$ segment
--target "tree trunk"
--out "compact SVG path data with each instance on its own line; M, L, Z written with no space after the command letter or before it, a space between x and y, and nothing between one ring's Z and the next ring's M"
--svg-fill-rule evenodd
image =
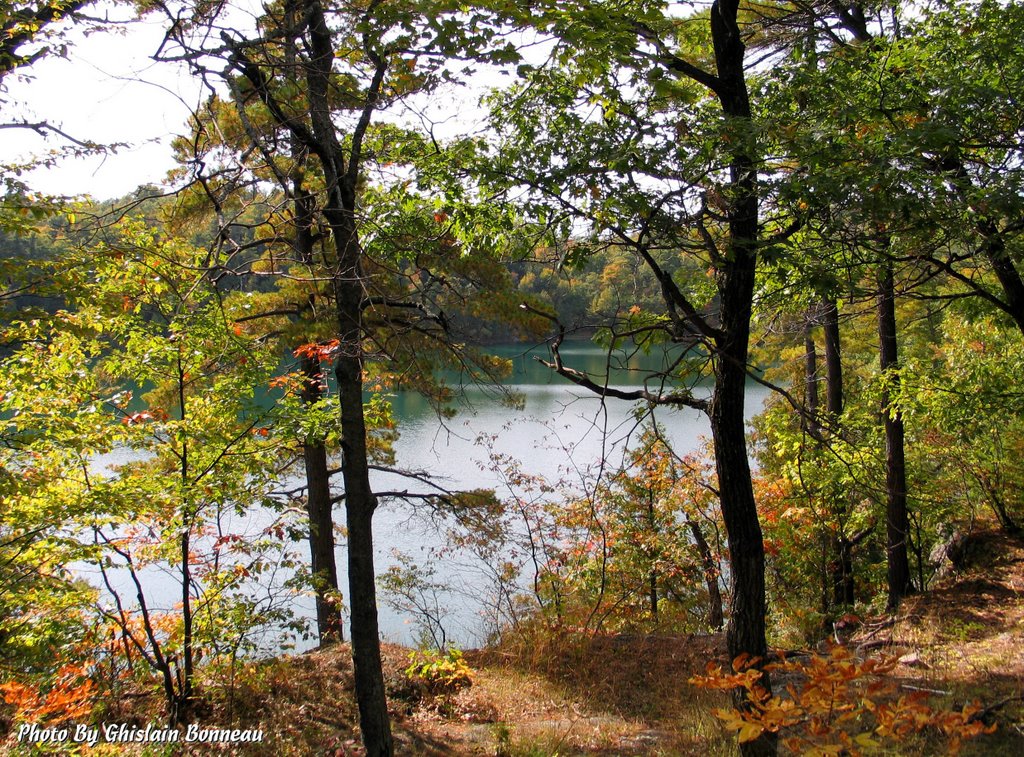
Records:
M839 529L834 547L834 559L832 577L833 601L836 607L851 606L855 603L855 585L853 567L852 543L843 530Z
M724 258L718 266L718 285L720 300L720 325L714 353L715 385L709 409L722 512L730 551L732 605L727 630L727 645L731 658L744 654L764 661L767 654L764 544L755 501L746 446L744 407L751 311L753 300L759 232L757 173L754 157L747 150L748 139L744 135L729 142L730 161L728 222L729 232ZM738 128L743 135L750 128L751 112L744 67L745 48L737 21L738 0L716 0L711 9L711 29L718 79L717 92L725 118L725 129ZM741 745L741 752L748 757L776 754L777 734L765 732L761 737ZM762 667L761 684L767 693L771 692L770 676ZM750 705L741 697L736 703L744 709Z
M878 320L880 347L880 365L884 384L882 409L885 433L887 537L888 608L894 611L902 598L913 591L908 554L908 543L910 531L907 503L906 472L904 449L904 426L901 413L894 397L899 375L894 280L891 260L883 263L878 300Z
M352 651L356 693L363 741L368 757L391 757L393 749L383 678L378 624L373 553L372 518L377 502L370 485L363 400L362 351L363 278L353 209L346 207L340 214L335 207L326 209L338 247L338 269L333 281L338 320L340 351L335 368L338 386L342 429L341 445L343 457L342 469L347 519L348 564ZM354 188L346 185L340 195L354 205Z
M648 588L649 608L653 622L657 625L658 619L658 574L656 566L656 562L659 556L660 549L656 549L655 554L651 555L651 566L648 577ZM656 515L653 489L648 489L648 528L653 536L659 532Z
M843 412L844 398L839 319L837 305L834 299L826 297L823 301L822 315L824 332L824 349L826 368L826 410L834 423Z
M804 396L801 420L802 429L821 447L823 439L823 430L819 414L819 383L817 352L813 331L817 315L814 308L810 308L805 315L804 328ZM819 524L820 531L821 559L819 567L820 597L819 604L822 613L827 613L831 603L830 578L833 566L830 561L831 547L834 537L828 520L823 519Z
M302 444L307 490L306 506L309 523L309 539L313 588L315 593L318 635L321 647L344 640L335 551L333 510L331 498L327 451L323 440L304 439ZM305 149L293 135L291 142L291 150L294 167L291 175L295 224L295 256L312 270L315 256L315 243L313 233L316 199L304 188ZM319 356L307 354L302 358L301 367L304 381L302 393L303 402L308 406L315 405L323 396L325 380ZM312 309L316 307L316 296L311 294L307 305Z
M716 345L715 386L710 406L710 417L722 514L727 532L730 555L732 605L727 630L728 653L732 659L744 654L763 661L767 654L764 544L755 501L747 452L744 415L746 371L756 259L754 248L758 226L756 197L751 186L746 200L732 214L728 257L719 276L722 336ZM761 738L740 745L744 755L773 755L776 751L776 735L766 732ZM753 168L736 162L732 169L735 184L740 186L753 184ZM761 684L767 692L771 691L769 674L763 670Z
M341 407L343 468L348 536L348 560L352 650L356 695L359 707L362 738L368 754L374 757L389 757L393 750L383 679L376 600L373 554L372 518L377 500L370 489L362 395L361 342L351 323L342 326L342 349L347 353L338 358L336 369ZM351 286L342 281L336 287L339 291L339 309L343 325L362 304L355 298L356 307L345 303L344 297L352 297Z
M190 499L191 480L189 450L187 438L183 437L180 455L180 478L183 498L183 518L180 542L181 571L182 635L181 661L177 670L177 698L173 704L170 718L173 727L189 723L192 716L192 689L194 670L194 619L191 598L192 580L190 563L191 555L191 538L195 515L195 503ZM176 382L181 421L185 422L187 418L185 385L186 377L179 346L178 350Z
M653 622L657 625L658 619L658 574L656 569L651 569L648 578L648 594L649 608Z
M710 628L715 631L721 630L724 623L724 616L722 596L719 586L719 570L709 545L698 523L691 518L687 518L687 524L700 554L709 600L708 623Z
M280 127L287 128L295 144L317 157L323 172L323 214L329 226L335 254L330 276L335 301L339 346L335 366L340 403L342 465L348 533L349 590L353 665L363 743L368 757L391 757L393 749L382 674L373 560L372 516L377 503L370 486L362 395L363 329L362 317L367 283L363 275L356 214L356 187L360 180L362 141L378 105L391 56L373 52L369 33L363 37L365 55L373 65L373 79L362 93L362 104L357 123L343 144L332 116L331 93L337 86L335 69L336 51L323 0L287 0L284 10L300 21L282 31L289 35L306 34L302 47L306 56L296 74L305 76L306 114L310 122L288 115L292 107L301 104L300 99L283 109L269 88L269 76L261 66L272 65L266 61L250 59L244 46L233 46L231 61L237 71L246 77Z
M822 300L822 319L824 334L824 349L826 369L826 411L830 428L837 432L844 405L844 397L839 318L837 304L833 298L827 297ZM851 606L855 600L855 585L853 569L853 544L846 532L849 491L837 492L834 501L835 528L832 541L831 580L834 606Z
M313 585L316 597L317 628L321 647L344 639L335 553L334 527L326 447L322 442L305 440L302 444L307 488L307 500L306 505L309 522L309 539ZM302 361L302 369L305 379L303 399L308 405L319 400L322 393L321 383L324 379L318 358L306 356Z
M819 438L821 434L821 428L818 417L819 409L818 372L816 347L812 332L814 320L814 313L808 313L805 321L804 330L805 352L805 377L804 410L803 424L808 433L815 438Z
M711 422L722 513L728 537L731 572L731 612L726 630L728 653L732 660L743 654L764 661L767 655L766 630L765 566L763 538L756 509L747 455L743 413L746 370L733 368L730 361L720 358L711 410ZM760 739L740 745L743 755L773 755L776 751L776 734L765 733ZM762 671L761 684L767 692L771 691L769 673ZM745 708L748 704L741 698L736 704Z
M362 739L368 757L391 757L393 748L382 670L373 560L372 518L377 503L369 482L368 456L363 401L363 328L362 317L366 287L356 219L356 192L360 165L359 142L362 138L354 133L347 155L337 137L329 103L335 48L320 0L306 0L310 40L310 60L306 70L311 126L321 158L327 192L324 214L331 228L336 254L332 282L338 326L339 354L335 363L342 429L341 441L347 527L352 656ZM366 127L373 115L387 65L385 59L373 58L376 68L357 129Z
M176 670L176 694L171 704L170 723L172 728L188 724L192 717L192 688L194 661L193 620L191 601L191 589L192 581L189 562L191 547L191 525L188 516L180 539L180 554L182 562L182 625L183 629L182 660Z

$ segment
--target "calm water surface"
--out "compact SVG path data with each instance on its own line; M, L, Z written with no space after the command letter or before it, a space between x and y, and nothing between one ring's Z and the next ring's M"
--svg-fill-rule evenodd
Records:
M546 349L529 350L520 345L495 346L494 353L513 361L513 371L503 388L519 395L521 408L512 408L495 387L463 386L454 417L444 419L420 396L400 392L392 400L400 435L395 447L398 468L427 474L448 490L462 490L499 487L501 477L489 466L490 454L506 454L521 461L522 471L555 480L572 478L606 460L611 467L621 461L625 448L641 433L634 415L635 403L619 400L603 401L539 365L533 356L546 356ZM396 563L395 550L423 562L445 543L431 517L398 500L384 500L375 517L375 565L379 575ZM479 564L455 553L436 563L435 580L452 585L458 591L445 598L447 632L463 647L481 642L480 596L488 589ZM696 451L710 431L706 416L696 410L658 410L657 418L679 454ZM562 352L566 365L595 374L606 375L607 355L593 344L564 345ZM607 383L621 388L640 386L648 370L659 366L659 358L639 356L615 366ZM414 642L414 623L380 602L380 628L384 639L407 644ZM155 573L146 576L147 592L153 607L170 607L180 598L180 586L172 576ZM258 533L274 519L270 512L254 512L241 516L225 516L224 532ZM372 480L375 491L430 491L425 485L387 473L375 473ZM745 413L748 418L760 411L768 390L755 383L748 383ZM300 617L315 618L312 597L298 597L293 608ZM339 539L337 559L343 594L347 586L346 557L343 540ZM268 583L286 581L289 571L261 576ZM129 597L134 595L126 576L116 581ZM694 386L696 396L708 396L711 384ZM114 454L96 464L125 462L122 455ZM334 515L338 525L345 523L341 505ZM309 648L314 641L297 641L297 649ZM270 635L265 643L271 651L277 644ZM295 546L304 558L308 555L304 544ZM492 439L489 445L480 441L482 436Z
M634 415L635 403L613 399L604 401L537 364L534 355L546 357L546 348L527 351L520 345L495 348L495 353L513 360L514 370L504 386L524 399L523 409L514 409L501 402L492 388L465 387L457 416L442 421L423 399L412 394L394 397L394 408L401 435L395 449L399 467L427 472L452 489L493 488L500 485L499 477L488 465L491 450L477 439L493 435L493 451L520 459L523 471L553 480L573 477L579 469L595 468L602 459L614 466L621 460L625 447L641 433ZM376 563L379 574L394 562L393 549L414 555L425 554L442 542L427 522L411 516L409 506L391 504L381 508L375 517ZM692 409L659 410L656 417L679 454L698 450L711 431L705 414ZM454 595L450 600L449 629L463 645L479 641L480 622L474 602ZM602 349L588 343L562 347L565 364L597 374L606 374L607 356ZM640 386L648 369L660 366L658 357L638 356L613 370L608 384L622 388ZM479 580L470 564L455 560L440 564L438 578L446 578L471 595ZM381 632L386 638L407 643L411 640L409 618L403 618L384 605L380 611ZM751 381L747 389L745 413L748 418L760 411L769 390ZM418 490L414 485L379 475L374 482L377 490ZM695 395L710 395L710 383L695 387ZM344 550L338 550L339 567L344 565Z

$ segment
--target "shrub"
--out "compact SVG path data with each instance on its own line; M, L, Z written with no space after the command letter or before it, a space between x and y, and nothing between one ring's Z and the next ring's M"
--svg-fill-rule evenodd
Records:
M847 648L835 645L828 656L814 655L805 660L787 659L763 666L766 670L804 681L799 687L793 682L786 686L784 695L769 696L761 684L760 660L741 655L733 663L733 673L727 673L719 666L709 663L706 675L693 677L690 682L705 688L724 690L745 689L747 709L724 708L715 710L715 715L731 730L735 731L741 743L752 741L767 731L780 734L782 744L794 753L858 755L903 742L929 729L941 732L948 739L947 753L957 753L963 739L995 731L995 726L986 726L979 717L982 708L977 703L965 705L961 710L948 710L932 707L925 692L900 693L896 684L887 677L897 663L891 658L871 658L860 660Z
M460 650L452 648L445 652L427 651L414 651L409 654L410 665L404 671L407 678L417 688L429 696L436 697L451 695L472 685L471 670L466 663Z

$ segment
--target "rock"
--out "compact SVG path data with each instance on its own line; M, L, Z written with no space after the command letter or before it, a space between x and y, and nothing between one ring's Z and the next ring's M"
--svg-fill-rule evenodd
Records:
M922 660L917 652L911 652L900 657L897 662L908 667L915 667L929 669L930 667L927 663Z
M967 551L968 535L959 531L954 531L948 539L935 545L929 556L929 561L935 571L936 578L946 576L962 567Z

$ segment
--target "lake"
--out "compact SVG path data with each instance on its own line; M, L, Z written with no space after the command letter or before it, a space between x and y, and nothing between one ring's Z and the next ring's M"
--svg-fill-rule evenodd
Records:
M391 400L400 435L395 445L397 467L427 475L450 491L500 487L501 476L489 464L491 454L504 454L521 461L522 471L552 480L577 477L604 461L613 468L642 431L634 415L635 403L615 399L604 401L541 366L534 357L547 357L546 347L531 348L520 345L498 345L488 350L512 361L513 370L501 389L474 385L461 386L454 417L443 418L420 395L398 392ZM401 501L383 499L374 519L375 563L378 576L396 563L396 550L422 564L446 544L437 523L420 509ZM490 588L483 566L466 554L453 550L434 562L434 580L457 590L444 598L446 632L459 646L471 646L483 641L479 602ZM698 450L710 430L707 418L699 410L660 408L655 416L679 455ZM641 386L649 370L660 367L663 357L635 355L613 367L608 384L621 388ZM589 341L565 344L561 350L566 365L598 375L606 374L607 354ZM144 582L151 607L170 608L180 597L180 586L169 573L147 569ZM405 644L414 643L414 621L379 601L380 634L387 640ZM240 517L226 512L222 526L225 533L258 534L273 521L273 513L256 511ZM375 491L430 491L422 484L379 471L371 477ZM747 388L745 415L749 418L760 411L769 390L751 381ZM300 596L291 601L293 611L301 618L315 619L313 597ZM269 598L271 582L280 585L292 575L288 569L276 569L260 577ZM347 593L346 558L343 539L339 537L337 560L343 596ZM98 467L129 462L133 453L119 452L93 461ZM269 653L281 648L277 632L269 630L260 646ZM115 586L129 596L135 595L127 575L115 579ZM503 391L518 394L522 408L513 408L503 401ZM712 385L705 383L692 387L696 396L709 396ZM79 572L100 586L98 577L85 566L76 566ZM293 649L302 650L315 645L314 639L298 639ZM345 523L341 505L334 513L337 526ZM301 543L294 546L300 556L308 560L307 547ZM299 485L299 480L283 481L283 489ZM490 438L490 447L479 439Z
M500 484L499 476L488 467L489 449L477 440L482 436L493 436L493 451L520 459L523 471L556 480L607 461L612 467L619 462L630 439L636 440L641 432L633 413L635 403L613 399L604 401L557 375L536 361L535 356L548 357L546 348L529 349L521 345L501 345L490 350L513 361L513 373L503 384L525 400L521 411L504 405L491 387L464 386L457 416L443 420L420 396L399 394L392 401L401 434L395 448L399 467L427 472L452 489L494 488ZM413 517L409 505L384 505L375 516L376 566L379 574L394 562L393 550L397 549L416 557L441 544L428 519ZM656 416L679 455L698 450L711 429L705 415L696 409L660 409ZM473 601L462 595L451 597L448 629L463 646L479 642L480 621ZM589 343L566 344L561 351L566 365L595 374L606 373L607 355L601 348ZM612 371L609 384L619 387L639 387L649 369L660 367L662 358L637 354ZM471 563L451 557L439 564L436 578L463 585L463 593L470 596L480 588ZM403 643L411 642L410 621L381 602L380 623L383 637ZM758 383L748 383L745 413L748 418L761 411L768 390ZM373 480L377 490L424 490L380 474ZM710 396L711 382L693 388L696 396ZM344 567L344 551L338 550L339 569ZM338 522L343 522L343 513L337 513Z

